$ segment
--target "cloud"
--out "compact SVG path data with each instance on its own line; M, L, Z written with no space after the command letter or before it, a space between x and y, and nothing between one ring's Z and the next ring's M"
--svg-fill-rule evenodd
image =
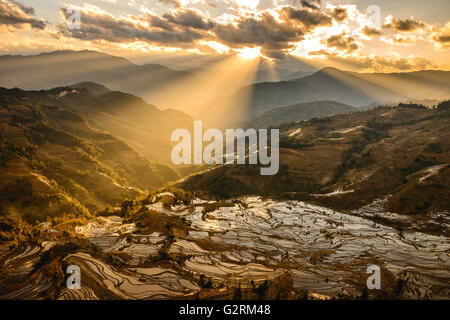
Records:
M410 32L415 31L415 30L424 28L427 25L423 22L412 19L414 18L401 20L402 19L396 19L392 16L388 16L387 18L387 22L382 26L384 27L393 29L394 31L401 32Z
M154 43L170 45L187 43L191 43L197 40L209 38L202 29L202 25L195 19L193 14L188 13L187 15L161 17L146 13L140 17L129 16L125 17L116 17L94 6L86 5L81 9L81 29L68 29L65 22L58 25L58 29L64 36L76 38L84 40L105 40L111 42L121 42L144 41ZM67 8L61 8L61 13L66 22L70 15L67 11Z
M355 42L354 38L346 35L345 33L340 33L342 34L332 36L327 39L326 43L328 47L333 47L347 52L350 53L358 49L358 45Z
M181 9L176 11L172 11L163 15L162 18L166 19L167 22L175 24L184 27L188 27L196 29L204 30L208 30L212 29L215 25L213 21L204 17L201 12L193 9Z
M178 0L157 0L161 3L167 5L172 5L177 8L180 7L181 7L181 2Z
M307 54L310 56L324 56L331 55L331 52L327 51L329 50L322 49L321 50L311 51Z
M301 3L304 8L307 8L315 10L319 10L320 8L320 0L301 0Z
M285 51L278 50L262 49L260 53L266 57L270 57L272 59L278 60L282 60L286 58L287 57L287 53L283 52Z
M434 63L429 59L421 56L411 56L404 58L392 58L379 56L357 57L347 57L345 58L341 57L336 54L328 55L329 60L337 64L339 68L350 70L358 70L364 72L396 72L401 71L405 72L410 71L414 71L430 69L430 70L442 67Z
M399 35L397 35L392 38L392 43L402 44L407 45L411 45L415 43L415 39L412 37L405 36Z
M300 41L304 33L299 25L295 25L286 21L279 21L273 16L265 11L260 17L246 16L240 17L231 24L217 24L214 30L217 39L233 47L238 46L245 46L254 45L261 46L267 49L282 49L290 47L289 42Z
M450 22L447 22L444 28L438 29L440 28L434 28L434 31L432 35L432 40L437 47L441 49L445 49L450 48Z
M369 27L370 26L366 26L361 30L363 34L369 37L374 37L382 34L382 31L378 29Z
M87 40L104 40L112 42L123 42L144 41L157 45L166 45L195 48L197 43L201 41L214 41L232 48L236 48L260 46L267 56L277 58L284 57L283 50L290 48L294 43L302 40L304 35L319 26L331 26L333 20L328 15L318 10L300 9L289 6L282 6L272 10L265 10L253 12L243 12L239 15L229 15L228 19L219 18L215 20L198 10L182 7L172 9L161 15L156 15L146 10L139 16L124 16L118 17L91 5L85 5L81 10L81 29L68 29L65 23L61 23L57 26L63 36ZM64 21L70 17L64 6L61 10Z
M330 15L336 20L336 21L341 22L348 18L347 9L345 8L340 8L338 7L333 9Z
M445 33L447 34L442 34L434 36L433 39L433 40L437 42L443 46L447 47L450 46L450 33Z
M27 7L15 1L9 0L0 0L0 25L5 26L9 29L20 29L28 27L39 30L44 30L46 25L45 20L36 18L34 16L34 9L30 7Z
M304 36L319 26L331 26L331 18L318 10L299 9L288 6L278 7L275 14L269 11L263 11L257 15L246 15L238 17L230 23L222 24L217 24L213 30L218 40L225 43L230 47L243 46L261 46L263 50L263 54L269 57L277 59L284 56L284 52L280 52L276 53L275 50L284 50L292 47L294 43L303 40Z
M426 58L417 56L412 56L407 58L393 59L386 58L380 57L374 57L371 62L372 64L371 68L377 70L382 70L386 71L387 70L391 71L395 70L408 71L428 69L433 69L437 66L430 60Z
M411 46L416 45L419 40L423 41L432 42L430 31L434 27L421 21L416 20L412 17L408 19L396 19L390 15L386 19L386 21L382 28L391 29L391 32L386 31L384 36L379 39L382 41L391 44L403 45L407 45Z
M315 27L320 26L329 26L332 24L332 20L329 16L322 12L316 10L312 11L303 9L299 9L289 6L285 6L280 9L279 12L282 20L289 22L300 22L304 30L302 31L308 31Z
M294 0L302 5L296 7L278 2L276 6L265 9L261 6L256 9L233 7L218 16L203 10L190 8L181 0L157 0L166 3L171 3L176 6L161 13L143 8L139 15L114 15L91 5L84 5L81 9L81 30L69 30L65 23L58 24L57 29L63 37L85 40L98 45L105 44L135 49L147 47L155 48L190 49L203 54L209 54L211 49L222 54L229 54L237 49L259 47L263 56L278 60L290 55L315 59L323 57L340 55L347 58L358 53L371 52L365 49L375 42L372 52L379 54L380 41L392 44L413 45L419 40L432 41L436 47L443 48L449 47L450 26L440 29L411 18L403 20L388 16L382 29L378 29L369 24L369 19L366 14L360 12L355 5L328 6L322 10L319 1ZM411 65L411 59L400 61L380 60L373 64L375 69L392 68L405 68ZM62 7L63 20L67 20L68 15ZM231 5L235 0L226 0ZM380 39L371 39L380 35ZM215 48L225 48L217 51ZM372 58L366 61L376 61ZM361 59L354 63L361 63Z
M10 1L6 1L14 4L20 8L23 12L29 15L34 15L35 13L35 12L34 8L30 7L27 7L18 2L13 0L8 0Z

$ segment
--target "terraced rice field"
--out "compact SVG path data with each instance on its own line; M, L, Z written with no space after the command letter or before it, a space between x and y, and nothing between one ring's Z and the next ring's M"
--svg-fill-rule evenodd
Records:
M165 236L157 232L138 234L136 224L124 224L119 217L102 218L101 222L92 222L75 228L77 233L89 239L101 252L128 257L120 266L111 265L87 253L79 252L66 256L64 262L80 266L82 275L82 290L63 290L57 297L61 299L97 299L95 292L100 287L117 297L128 299L167 299L193 297L200 289L197 279L202 275L210 279L215 287L248 287L251 281L260 282L289 272L295 287L303 288L322 297L331 297L341 293L357 295L365 285L367 267L374 264L381 267L382 286L395 286L394 280L403 279L405 284L403 297L445 299L450 297L450 238L419 233L401 233L389 227L378 224L364 217L340 213L329 209L295 201L280 202L251 197L241 199L233 206L220 208L204 214L202 201L198 200L193 205L164 208L160 204L151 205L150 209L169 215L185 218L190 226L188 236L184 238L175 238L168 249L168 255L183 257L182 262L149 263L158 253L165 240ZM45 250L42 246L25 249L3 260L3 268L17 266L8 276L27 274L38 256ZM2 293L1 298L29 298L34 296L30 292L42 290L45 281L36 285L37 289L29 287ZM90 279L89 284L83 287L83 278Z

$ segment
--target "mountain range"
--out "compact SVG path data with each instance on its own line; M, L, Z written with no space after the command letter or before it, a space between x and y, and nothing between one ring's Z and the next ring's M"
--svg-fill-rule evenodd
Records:
M324 117L334 114L355 112L360 109L334 101L313 101L315 102L301 103L289 106L276 108L265 113L261 116L249 122L245 127L254 128L267 128L271 126L277 126L286 123Z
M238 90L210 90L209 95L217 97L209 103L199 103L188 91L202 81L182 86L201 75L209 74L195 92L200 98L206 90L228 85L234 79L215 72L181 72L157 65L138 66L124 59L90 51L61 51L35 56L0 56L0 86L0 112L0 299L259 299L386 299L447 298L449 291L448 260L450 193L450 100L443 101L449 94L449 72L432 71L392 74L362 74L327 68L314 72L275 70L276 77L286 80L248 84ZM205 120L204 128L213 125L222 127L280 128L279 169L275 176L261 176L261 165L234 165L174 166L171 161L172 133L177 128L192 130L194 119ZM366 266L380 265L382 290L367 290ZM68 289L68 266L79 266L82 282L81 290ZM190 115L182 111L184 105L163 109L165 95L182 104L199 104ZM256 82L271 75L267 68L255 72ZM194 133L194 149L199 145Z
M25 90L48 89L63 86L68 86L80 82L94 82L105 86L110 89L134 94L146 98L152 97L152 93L169 83L195 77L192 73L184 71L176 71L158 64L137 65L124 58L118 57L103 53L92 51L69 51L65 50L26 56L0 56L0 87L12 88L17 87ZM157 103L162 101L151 101Z
M181 182L177 185L185 190L208 192L215 197L230 198L246 195L260 195L272 198L295 199L317 204L344 212L349 212L383 200L382 205L374 212L393 212L412 216L412 224L423 231L447 232L446 219L434 214L447 211L450 206L449 190L450 136L449 131L450 101L445 101L433 109L417 104L401 104L394 107L382 106L368 110L334 115L297 122L292 122L280 125L280 169L276 176L269 177L261 176L259 166L226 165L217 167L213 170L195 175ZM397 222L405 229L412 226L404 221Z
M354 107L375 106L381 104L388 104L415 99L448 99L450 76L450 71L421 71L404 73L378 74L348 72L332 68L324 68L308 76L288 81L258 83L245 87L226 97L221 97L202 105L198 106L197 111L193 116L199 118L208 113L207 121L224 126L236 123L236 114L241 122L250 121L277 107L286 106L301 103L328 100L339 102Z
M93 83L83 83L67 87L54 88L50 90L30 91L0 88L0 125L1 153L0 173L3 178L0 184L0 207L3 213L19 213L23 216L30 214L35 219L42 215L49 215L80 212L102 208L106 205L117 205L126 198L134 198L145 191L163 187L167 182L177 180L180 176L180 172L160 162L170 163L170 133L179 126L189 128L193 119L179 111L169 110L162 111L133 95L111 90Z
M216 97L206 103L182 98L189 95L193 85L205 81L197 71L178 71L156 64L137 65L123 58L92 51L57 51L31 56L0 56L0 86L11 88L16 87L27 90L46 89L86 82L96 83L112 90L130 93L141 97L160 107L169 107L181 110L189 110L189 114L195 118L204 120L211 126L220 127L242 125L273 109L301 103L319 101L333 101L359 108L367 108L383 104L394 104L399 102L429 99L441 101L450 98L450 72L434 70L398 73L362 73L350 72L332 68L324 68L315 72L311 71L299 71L276 68L271 71L267 66L263 66L255 71L254 83L243 87L231 93L215 93ZM169 86L172 90L170 96L162 94ZM259 82L268 78L272 82ZM217 70L217 77L220 77L220 70Z

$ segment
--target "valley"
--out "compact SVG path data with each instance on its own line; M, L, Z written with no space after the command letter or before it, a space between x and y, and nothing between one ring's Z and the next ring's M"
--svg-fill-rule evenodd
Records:
M450 99L448 84L450 80L450 72L429 70L413 72L384 74L347 72L334 68L324 68L314 73L300 78L287 81L256 83L242 88L229 95L214 99L205 104L199 104L192 114L195 117L202 117L208 124L221 127L232 126L240 126L256 118L265 116L272 111L277 113L279 108L304 103L316 103L320 101L332 101L352 107L366 109L385 104L395 105L401 102L423 99L437 99L441 101ZM306 118L298 118L297 120L307 119L308 111L299 114ZM215 113L207 112L212 105ZM347 106L347 110L343 109L344 113L349 111ZM295 119L299 115L293 115L294 119Z
M225 199L246 195L257 195L280 199L288 199L305 201L348 213L379 200L386 199L382 203L383 210L414 217L413 220L422 221L413 226L408 222L403 223L398 219L384 221L398 228L449 234L445 222L450 205L449 189L449 135L448 102L444 102L431 109L415 104L403 104L393 107L380 107L362 111L282 124L280 128L280 171L275 177L263 177L258 174L258 166L223 166L211 171L191 177L181 182L177 186L189 191L200 191Z
M82 0L64 1L0 0L0 301L4 315L78 316L107 318L138 317L172 319L292 319L311 315L326 318L362 316L369 312L407 319L430 306L445 317L450 291L450 1L258 0Z
M170 139L171 129L180 126L188 127L193 124L190 117L180 112L167 110L162 111L146 103L140 98L119 92L106 91L97 95L84 88L57 88L47 91L25 91L18 89L0 89L0 118L1 162L0 171L3 178L0 184L0 206L3 215L16 214L31 221L45 219L45 216L61 216L66 214L87 215L95 211L120 205L121 201L143 195L146 190L155 190L180 177L180 173L174 168L164 163L169 163L171 144Z
M448 71L424 71L399 74L360 74L329 68L303 74L296 72L301 78L275 82L254 83L228 96L220 97L191 115L174 108L165 109L146 101L165 84L180 81L185 76L156 66L134 66L125 60L92 52L57 52L24 59L50 59L49 65L57 65L58 59L79 57L80 76L65 78L66 74L47 78L40 84L17 73L13 74L17 84L34 90L0 87L0 299L104 300L127 299L232 299L237 300L290 299L448 299L450 292L450 181ZM279 172L272 176L260 175L264 166L229 163L222 165L177 165L171 160L172 132L181 128L191 138L196 120L205 120L205 131L214 124L213 118L223 120L222 124L236 127L280 130ZM70 290L66 286L68 265L79 266L82 276L82 289ZM375 265L381 269L381 290L367 290L368 267ZM160 78L152 89L141 79L158 76L140 73L143 69L172 74ZM87 77L85 72L95 59L105 70ZM123 86L123 93L111 76L121 77L133 90ZM423 96L418 88L423 85L429 96ZM125 92L142 93L147 99ZM271 147L262 148L273 156ZM34 88L44 84L56 87ZM35 74L44 74L39 66ZM138 91L136 81L143 82Z

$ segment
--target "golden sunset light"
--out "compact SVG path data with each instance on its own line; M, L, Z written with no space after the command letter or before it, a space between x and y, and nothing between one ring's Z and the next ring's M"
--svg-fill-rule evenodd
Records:
M296 319L308 315L330 318L340 315L366 316L353 308L359 306L395 317L380 301L387 300L403 319L423 308L419 300L450 300L450 0L0 0L0 304L18 318L26 311L38 315L63 317L67 314L95 317L91 309L99 306L101 318L143 317L169 319ZM99 303L57 304L55 300L106 300ZM25 306L27 300L46 300Z
M243 58L251 60L254 59L261 57L263 57L261 53L261 47L249 48L245 47L247 48L239 49L235 49L236 52L238 52L238 56Z

